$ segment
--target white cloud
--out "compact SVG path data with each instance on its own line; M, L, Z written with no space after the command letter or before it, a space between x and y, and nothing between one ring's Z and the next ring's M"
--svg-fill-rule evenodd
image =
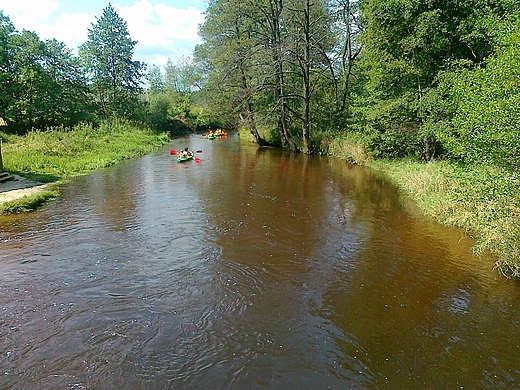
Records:
M51 14L58 10L58 5L56 1L52 0L40 0L36 2L33 0L22 0L12 1L2 0L0 3L0 9L2 9L5 15L9 16L11 18L16 18L21 24L29 24L32 22L38 23L49 19Z
M167 58L174 60L183 56L188 56L192 54L193 47L200 42L198 35L198 25L203 22L204 16L202 12L191 6L185 9L174 8L161 3L154 6L147 0L135 1L133 6L124 7L114 4L115 11L127 22L131 38L138 41L135 52L145 52L150 53L143 61L153 63L161 66L166 63ZM150 54L151 47L156 50L156 54Z
M93 15L78 13L71 15L59 12L58 3L52 0L40 0L36 2L33 0L26 0L8 1L0 0L0 9L2 9L5 15L9 17L16 29L20 31L25 30L33 31L42 39L56 39L64 43L72 50L77 51L78 46L87 40L87 30L96 19Z
M138 41L134 53L134 58L140 61L161 66L165 65L169 57L174 62L181 57L191 55L195 45L201 42L198 37L198 25L204 21L204 13L191 6L184 9L171 7L163 3L154 5L148 0L137 0L130 6L122 6L117 4L117 0L112 2L116 11L127 23L132 39ZM82 13L68 14L60 12L58 2L54 0L0 0L0 8L11 20L19 32L23 29L35 32L42 39L50 39L54 38L67 44L68 47L77 52L78 46L87 40L88 30L101 14L97 15Z
M37 31L41 38L49 39L54 38L65 43L76 52L77 48L87 40L88 30L91 26L91 23L95 22L94 16L86 14L77 14L72 14L74 15L65 14L61 14L56 22L56 23L42 25Z

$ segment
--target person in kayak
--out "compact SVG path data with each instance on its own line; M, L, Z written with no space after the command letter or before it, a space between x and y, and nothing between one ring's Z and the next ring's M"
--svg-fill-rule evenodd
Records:
M181 152L181 157L187 158L189 154L188 148L187 147L182 151Z

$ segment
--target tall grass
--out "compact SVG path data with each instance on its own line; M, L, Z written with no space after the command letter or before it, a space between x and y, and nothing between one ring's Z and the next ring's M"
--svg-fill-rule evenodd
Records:
M0 207L0 214L6 214L33 211L58 195L59 184L64 182L73 177L112 165L122 160L146 154L171 141L166 134L157 134L150 130L125 121L114 120L102 123L99 128L95 128L90 124L77 125L73 130L55 129L43 132L39 131L33 131L24 136L9 135L0 132L2 140L2 150L4 170L16 174L35 180L48 183L52 182L57 184L53 190L47 190L12 201L3 203Z
M332 156L347 159L348 161L360 164L366 164L373 160L372 156L366 150L365 143L366 145L366 136L363 134L355 132L349 132L342 134L337 134L332 137L326 137L321 140L321 148L323 152Z
M5 170L44 182L53 182L66 179L112 165L122 160L148 153L169 142L169 138L164 134L155 134L150 129L139 127L128 122L115 120L102 123L99 128L95 128L90 124L82 124L69 131L58 129L43 132L39 131L33 131L24 136L19 136L0 134L3 140L2 151Z

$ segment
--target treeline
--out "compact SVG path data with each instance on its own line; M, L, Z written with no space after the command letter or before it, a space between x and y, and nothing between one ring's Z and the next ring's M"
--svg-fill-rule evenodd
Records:
M203 71L205 100L229 125L246 127L260 144L273 142L285 148L306 153L325 152L330 139L348 134L354 135L374 157L412 156L425 160L440 157L478 161L489 161L515 167L519 164L520 96L520 6L517 0L469 0L451 1L429 0L209 0L205 21L200 30L203 43L195 49L195 62Z
M58 127L71 128L81 123L100 124L103 120L111 118L122 118L150 125L161 131L171 130L173 117L179 114L187 116L191 92L177 82L183 66L169 63L166 70L171 83L165 85L168 94L159 99L155 93L158 87L154 82L158 68L153 66L147 74L146 64L133 59L134 48L137 42L131 39L126 22L117 13L110 4L88 31L88 39L79 49L77 56L65 44L56 40L41 40L36 33L25 30L19 33L7 15L0 11L0 117L6 120L9 126L1 129L11 133L23 134L33 129L44 130ZM152 89L145 88L147 79L151 79Z
M34 129L42 130L58 126L69 128L81 122L96 123L111 117L131 119L151 125L163 132L182 126L202 129L209 127L246 128L261 146L269 143L294 151L327 153L332 140L346 136L359 142L372 157L413 157L426 160L438 157L499 164L506 167L517 167L519 150L520 4L515 0L209 0L204 23L200 27L201 45L196 47L193 61L169 62L163 70L132 60L136 41L131 40L126 23L109 4L88 32L88 40L80 48L77 56L62 43L55 40L41 40L33 31L18 32L8 18L0 12L0 116L9 123L7 131L21 133Z

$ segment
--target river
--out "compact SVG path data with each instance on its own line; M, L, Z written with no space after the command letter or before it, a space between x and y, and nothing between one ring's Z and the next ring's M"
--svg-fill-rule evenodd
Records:
M195 135L176 140L167 148L70 181L63 189L60 198L34 213L0 217L0 389L435 389L518 388L520 384L520 284L499 276L489 255L476 256L471 253L472 239L458 229L443 227L421 216L410 201L391 184L372 171L332 158L291 154L274 149L261 149L232 136L209 141ZM200 160L178 164L169 149L193 149Z

